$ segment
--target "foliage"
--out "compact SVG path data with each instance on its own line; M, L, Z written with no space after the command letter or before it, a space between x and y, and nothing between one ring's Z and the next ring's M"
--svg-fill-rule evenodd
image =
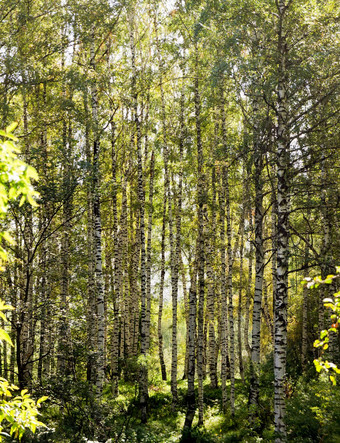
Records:
M0 215L6 213L9 202L21 196L20 205L24 203L26 198L31 205L36 205L33 197L37 195L31 184L31 179L37 179L37 175L35 170L17 158L18 150L11 140L15 141L17 140L11 133L17 124L13 124L4 131L0 131L0 135L9 140L7 140L0 144ZM37 426L45 426L37 418L39 414L38 409L41 403L47 399L47 397L42 397L35 402L28 393L26 389L22 390L20 394L12 398L13 393L17 391L18 387L9 383L5 378L0 378L0 443L3 439L2 436L11 436L20 440L22 439L24 432L28 429L35 433ZM13 346L11 339L8 334L4 329L0 328L0 341L5 342ZM3 321L7 321L6 317L2 311L14 309L0 300L0 316ZM7 232L1 232L0 237L13 244L13 240ZM0 250L0 259L3 261L7 259L7 253L1 245ZM4 432L9 426L9 434Z
M339 325L340 313L340 292L338 292L333 295L334 299L330 298L325 298L323 301L325 307L331 309L332 311L331 319L332 323L331 327L326 330L321 331L320 335L320 339L315 340L314 347L323 349L324 351L328 349L329 345L330 333L336 333ZM336 385L336 375L340 373L340 368L338 368L336 364L327 360L325 362L321 357L314 360L314 362L317 372L324 372L329 373L329 378L333 385ZM307 285L308 288L317 288L321 284L332 284L334 280L339 277L340 267L336 266L336 271L339 275L328 275L325 280L319 276L312 278L306 278L303 283Z
M37 418L39 414L38 409L41 403L47 399L47 397L42 397L36 401L33 400L26 390L22 390L19 395L12 398L12 393L19 389L15 386L11 384L6 380L0 377L0 393L2 400L0 403L0 433L5 436L9 434L3 431L9 426L10 430L9 431L10 436L21 440L26 430L28 429L32 432L35 433L37 426L46 426L41 422ZM2 441L2 437L0 435L0 441ZM5 401L4 398L8 398Z
M22 206L26 200L33 206L37 205L35 198L38 194L32 187L31 180L37 180L38 177L35 169L19 159L17 154L21 151L16 147L14 143L18 139L11 133L18 124L15 123L7 127L5 131L1 130L0 135L5 139L0 145L0 217L7 213L9 202L15 200L21 196L19 205ZM0 240L3 239L13 245L13 240L9 233L5 231L0 233ZM2 262L6 261L7 255L5 248L0 244L0 267Z
M339 408L340 394L339 390L335 390L326 378L324 376L319 380L307 380L300 378L297 384L295 393L287 402L287 421L289 441L300 442L312 442L321 441L330 443L338 440L340 433L340 413Z

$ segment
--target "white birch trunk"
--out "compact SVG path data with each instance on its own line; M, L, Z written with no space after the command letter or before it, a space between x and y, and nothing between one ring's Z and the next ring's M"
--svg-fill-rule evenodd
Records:
M286 412L285 399L286 364L287 336L287 320L288 286L289 228L288 224L289 206L288 174L290 145L287 110L287 54L286 31L284 21L287 6L285 0L279 0L278 5L278 53L279 57L278 64L278 92L277 111L278 115L277 134L277 151L276 155L277 173L277 260L275 310L274 370L274 413L275 431L277 435L276 443L284 442L286 439L285 410Z

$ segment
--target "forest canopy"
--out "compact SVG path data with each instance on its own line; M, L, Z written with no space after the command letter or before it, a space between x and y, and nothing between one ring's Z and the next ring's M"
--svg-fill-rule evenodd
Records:
M25 176L7 202L2 199L7 183L0 190L2 254L8 252L0 274L1 299L13 308L0 326L11 338L0 346L0 376L36 397L47 396L38 419L47 425L23 436L27 442L140 442L253 442L257 441L336 442L340 437L340 394L337 382L340 353L338 326L340 188L339 163L340 5L334 0L230 0L226 1L148 0L1 0L0 57L0 138L13 131L21 150L11 152L11 161L24 166ZM34 186L22 200L14 199L30 181Z

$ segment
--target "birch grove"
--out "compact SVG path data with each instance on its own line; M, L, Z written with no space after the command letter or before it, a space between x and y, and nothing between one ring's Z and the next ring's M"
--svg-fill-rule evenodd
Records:
M11 122L16 122L17 156L37 170L37 201L11 201L1 219L0 239L10 255L6 263L0 249L0 276L1 300L14 307L0 321L12 344L5 340L0 349L0 376L38 396L44 393L51 399L41 410L47 421L49 441L256 441L313 441L312 432L322 441L337 441L338 386L325 384L340 359L338 316L329 310L338 289L339 243L339 36L338 27L339 5L329 0L284 0L235 2L182 2L90 0L3 2L0 37L1 143L5 143ZM312 362L318 359L327 361L329 373L320 376ZM331 328L325 347L312 345ZM26 441L45 441L40 431ZM313 290L309 281L319 274L320 280ZM16 183L16 177L0 167L0 171Z

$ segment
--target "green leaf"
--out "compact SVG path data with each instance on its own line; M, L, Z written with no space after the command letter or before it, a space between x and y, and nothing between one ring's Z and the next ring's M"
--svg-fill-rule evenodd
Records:
M13 132L18 125L18 123L16 122L11 123L7 128L6 126L6 133L9 133Z
M11 236L6 230L4 233L3 231L3 237L9 244L14 245L15 243L14 239Z
M328 331L326 330L322 330L320 334L320 338L323 339L328 335Z
M21 207L24 203L26 199L24 195L23 195L20 200L19 206Z
M37 400L37 405L39 405L43 402L47 400L49 398L46 396L44 396L42 397Z
M8 333L2 329L0 327L0 340L5 341L11 345L12 347L13 345L12 341Z
M313 361L317 372L320 372L322 368L322 366L319 361L319 360L316 359Z

